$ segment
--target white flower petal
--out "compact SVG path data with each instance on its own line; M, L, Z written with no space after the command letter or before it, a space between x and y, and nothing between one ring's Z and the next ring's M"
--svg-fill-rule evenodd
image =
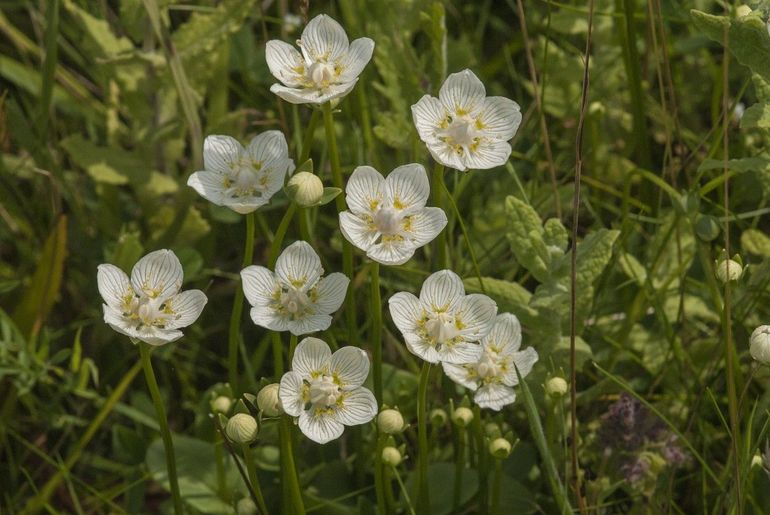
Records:
M481 340L482 345L487 346L494 346L498 348L500 353L509 354L519 349L521 344L521 326L517 317L510 313L501 313L496 316L493 327L486 337Z
M305 62L302 56L294 47L287 43L279 40L271 40L267 42L265 50L265 56L269 69L273 76L287 86L296 86L300 85L304 82L305 70Z
M305 401L303 399L304 382L302 376L298 373L294 371L289 371L282 376L278 393L281 404L284 410L288 415L296 417L300 415L304 410Z
M305 59L314 62L320 61L332 63L345 56L349 48L349 40L344 30L338 22L324 14L320 14L311 20L303 31L299 43Z
M423 283L420 294L420 302L427 308L434 312L454 309L464 298L465 290L462 281L459 276L450 270L443 270L431 274Z
M397 266L406 263L414 254L416 250L414 246L405 241L394 240L377 244L370 247L367 252L367 257L379 263L389 266Z
M334 415L335 419L347 426L351 426L363 424L370 422L378 413L378 408L376 400L372 392L364 387L360 387L344 393L341 398L342 402L341 406L335 410Z
M128 323L126 319L104 304L104 321L117 332L125 335L133 339L137 339L154 346L160 346L174 341L182 337L183 333L178 330L165 330L150 326L143 325L139 328Z
M374 47L374 41L369 38L364 37L354 40L350 45L347 54L341 59L339 63L342 68L342 71L338 79L341 83L351 81L358 77L371 59Z
M104 301L107 305L121 313L125 297L133 297L134 293L127 275L119 268L111 264L102 264L98 266L97 278L98 290Z
M512 360L521 375L522 378L526 377L531 371L534 365L539 359L538 353L531 346L521 351L513 352ZM511 386L519 384L518 377L515 368L511 365L502 376L503 381L506 385Z
M439 361L452 364L469 364L478 362L484 350L479 343L460 342L452 345L443 345L438 352Z
M492 299L482 294L472 294L466 296L459 304L454 318L461 321L464 326L460 332L465 339L472 341L479 341L489 333L494 325L497 311L497 305Z
M389 310L394 323L401 333L414 333L417 329L417 321L422 317L422 307L418 298L412 294L407 292L399 292L390 297L388 301Z
M465 365L457 365L444 362L442 365L444 371L447 376L456 383L471 390L476 390L478 386L477 380L471 377L471 370Z
M317 288L316 311L321 314L328 315L338 310L344 301L350 281L348 277L339 272L330 274L319 281Z
M297 336L325 330L329 328L333 319L330 315L322 314L316 314L314 315L307 315L297 320L292 320L288 322L288 330L293 334Z
M258 326L274 331L280 332L289 330L290 322L286 317L280 315L271 307L263 305L253 307L250 311L250 315L253 322Z
M446 167L456 169L462 171L466 171L467 167L463 158L456 153L450 145L435 138L430 138L426 141L426 145L432 157L438 162Z
M274 161L271 163L269 168L263 172L268 177L262 193L262 198L269 200L272 196L283 188L285 182L286 176L291 174L295 170L295 165L292 159L285 158Z
M216 205L222 205L225 200L225 190L224 183L225 177L222 173L207 171L199 171L190 175L186 184L192 188L203 197Z
M271 86L270 91L286 101L293 104L323 104L331 100L343 97L349 93L355 85L358 79L345 83L333 84L324 89L313 88L290 88L276 83Z
M205 170L224 174L228 174L240 165L243 148L239 142L230 136L218 135L212 135L205 138L203 154Z
M414 333L405 333L403 336L408 350L425 361L435 364L440 362L440 358L439 354L434 347Z
M413 121L420 137L424 141L435 136L435 132L439 128L441 123L446 119L448 112L439 99L426 94L415 104L411 106Z
M175 294L180 290L183 279L183 272L181 264L175 254L171 250L163 249L149 253L138 261L132 270L131 279L131 284L135 292L143 292L150 297L154 298L159 297L164 298Z
M486 97L480 107L480 112L477 117L483 126L483 130L486 135L492 138L504 141L510 140L516 132L521 122L522 118L519 105L514 101L504 97Z
M252 196L242 196L240 197L233 197L225 198L220 205L224 206L240 214L247 214L255 211L269 202L269 198Z
M362 349L351 346L347 346L339 349L331 355L330 373L340 380L342 388L358 387L362 385L368 376L370 365L368 356Z
M470 113L481 107L486 96L485 88L483 84L473 72L467 69L460 72L451 74L447 77L440 90L439 97L445 108L454 114Z
M506 405L511 404L515 401L516 397L515 393L513 389L500 384L493 383L481 387L476 392L474 396L474 402L481 407L498 411Z
M427 174L423 166L416 163L399 166L390 173L385 180L385 195L391 205L397 209L407 211L424 207L427 202L430 192L430 187Z
M302 291L306 291L313 287L323 273L323 270L320 259L314 250L307 242L301 241L296 241L285 249L277 259L275 269L275 275L277 279L286 285L291 286Z
M272 297L278 286L273 273L265 267L252 265L247 267L240 272L244 294L249 303L253 306L266 306L272 301Z
M322 410L310 409L312 410L302 412L299 417L298 423L299 427L303 434L311 440L320 444L324 444L340 437L344 430L344 425L333 418Z
M376 208L383 202L385 180L379 172L370 166L358 166L353 172L349 178L345 188L346 198L346 202L351 212L357 215L372 215L376 212Z
M300 341L295 350L292 362L292 370L300 374L305 379L310 379L313 373L321 371L325 371L328 369L332 354L328 345L323 341L317 338L311 337L307 337Z
M409 231L404 230L403 233L408 236L412 244L416 247L421 247L434 240L439 233L447 226L447 218L445 213L441 208L435 207L428 207L422 209L408 218Z
M197 320L206 304L208 299L202 291L198 290L187 290L176 295L167 301L167 303L174 314L172 320L165 325L165 329L177 329L188 326Z
M380 234L373 225L368 223L350 211L344 211L339 213L340 229L344 237L352 244L363 251L367 251L376 241Z
M467 168L479 170L495 168L505 164L510 156L511 152L510 144L505 141L486 140L481 142L475 151L467 152L463 157L463 162Z
M253 138L246 149L246 153L251 159L254 164L261 165L253 167L258 171L269 166L273 163L288 159L288 146L285 138L282 132L278 130L270 130L262 133Z

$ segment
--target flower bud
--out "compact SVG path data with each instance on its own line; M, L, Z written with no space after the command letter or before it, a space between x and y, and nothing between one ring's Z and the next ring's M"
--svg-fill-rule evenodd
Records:
M753 332L750 338L750 354L755 360L763 364L770 364L770 325L764 325L756 328Z
M384 464L394 467L400 464L402 457L400 452L396 447L388 446L383 448L381 456Z
M751 468L755 467L756 466L762 467L763 465L763 461L762 456L758 453L757 453L752 457L751 464Z
M718 263L716 269L716 277L723 283L738 280L741 276L743 272L743 268L741 264L731 259L725 259Z
M490 442L488 449L492 456L498 459L503 459L507 458L510 454L512 449L511 443L504 438L496 438Z
M386 409L379 413L377 420L377 424L380 432L391 435L399 433L404 430L404 421L403 417L399 411L394 409Z
M747 5L744 4L739 6L736 10L736 17L740 18L741 17L749 15L752 11L751 7Z
M559 397L567 393L568 389L568 385L565 379L556 376L549 379L546 383L545 387L546 393L550 396L555 397Z
M237 502L236 507L236 511L237 515L257 515L258 511L257 507L253 500L249 497L244 497Z
M228 413L233 403L229 397L225 396L218 396L210 402L210 407L213 413L221 413L225 414Z
M279 396L279 383L273 383L267 385L261 389L257 395L257 404L260 410L266 415L272 417L280 416L284 413Z
M238 413L228 420L225 430L227 437L234 442L242 444L248 444L256 439L258 432L258 427L256 419L250 415L242 413Z
M484 430L487 437L492 439L497 438L501 436L501 430L499 424L492 422L490 422L485 425Z
M295 202L301 206L308 207L316 205L322 198L324 191L324 187L322 182L319 177L309 172L299 172L290 178L287 186L293 197Z
M467 427L472 421L474 417L472 410L466 407L460 407L455 409L452 415L452 420L457 426L462 427Z
M429 417L433 425L439 426L443 425L447 422L448 418L446 411L440 408L436 408L431 411Z

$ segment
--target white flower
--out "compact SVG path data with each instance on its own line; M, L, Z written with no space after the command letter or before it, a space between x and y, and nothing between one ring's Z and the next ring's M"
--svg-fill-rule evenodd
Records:
M393 321L403 335L408 349L414 354L426 361L433 363L444 362L458 364L472 363L477 361L483 349L477 342L487 335L493 326L497 309L495 302L487 296L479 294L466 295L462 281L456 274L449 270L443 270L430 275L423 284L419 299L410 293L402 292L393 295L389 300L389 308Z
M302 54L289 44L279 40L268 41L266 47L266 60L271 73L284 84L273 84L270 90L286 101L295 104L311 103L320 104L347 95L358 81L358 77L372 57L374 42L368 38L360 38L350 43L344 30L339 23L322 13L310 21L303 31L301 38L297 42Z
M763 364L770 365L770 325L763 325L756 328L752 333L750 337L750 354L755 360Z
M504 97L487 97L484 85L469 69L450 75L441 87L438 98L425 95L412 107L413 119L419 135L435 160L443 165L463 171L467 169L488 169L506 164L512 150L508 142L516 132L521 122L522 117L518 103Z
M268 203L271 197L283 187L286 174L294 171L294 161L288 157L288 147L284 136L279 130L270 130L256 136L245 149L238 141L229 136L213 135L205 138L203 155L205 170L193 173L189 178L187 184L208 200L217 205L227 207L241 214L249 213Z
M442 364L445 373L455 382L474 391L474 400L480 407L500 410L503 406L513 403L516 397L513 388L519 382L516 372L517 367L522 377L528 375L538 358L538 354L531 346L519 352L521 341L521 327L515 315L505 313L497 316L492 330L480 341L483 351L476 362L464 365Z
M424 168L418 164L409 164L398 167L385 178L371 166L360 166L356 168L346 184L346 200L349 210L340 213L340 230L347 240L366 253L370 259L386 265L401 265L408 261L417 249L432 241L447 224L447 218L442 209L435 207L425 207L430 191L427 175Z
M300 430L313 441L323 444L340 437L345 427L369 422L377 415L378 407L372 392L362 386L369 373L369 360L365 352L359 348L350 346L341 348L332 354L328 345L320 339L309 337L304 339L297 345L292 362L292 370L284 374L280 382L279 396L285 412L290 416L297 417Z
M153 345L162 345L178 339L184 335L180 329L193 323L199 316L207 301L206 295L201 290L190 290L180 293L183 277L183 269L176 255L171 250L159 250L150 253L139 260L133 268L130 280L122 270L112 264L102 264L98 266L97 280L99 291L105 303L103 307L104 321L118 332Z
M332 319L331 314L340 308L346 294L349 280L343 273L333 273L322 279L323 270L319 257L307 242L297 241L285 249L277 260L274 273L262 266L250 266L241 271L244 295L252 306L251 317L255 324L274 331L289 331L293 334L298 335L329 329Z

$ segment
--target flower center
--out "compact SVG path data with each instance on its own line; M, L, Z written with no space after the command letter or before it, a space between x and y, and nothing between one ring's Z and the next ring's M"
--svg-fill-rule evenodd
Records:
M495 377L499 374L499 368L495 360L495 356L488 351L483 354L481 359L476 368L478 376L482 379L491 379Z
M384 235L393 235L398 233L402 217L394 208L388 207L383 207L375 214L373 222L378 231Z
M149 326L164 327L168 321L172 312L168 309L165 301L163 302L158 298L153 298L145 296L135 297L126 305L126 311L124 315L131 319L136 321L139 326Z
M461 334L456 325L454 316L444 312L436 314L429 320L425 324L425 328L430 338L440 345L446 343Z
M475 120L467 115L456 115L449 120L446 127L439 130L438 135L441 140L453 147L466 150L474 150L479 143L480 133L477 129Z
M227 193L232 197L250 196L259 192L260 187L259 182L259 177L251 165L243 164L236 169L235 173L228 178L226 183L227 189Z
M328 407L336 403L341 394L340 389L331 376L322 375L314 378L310 382L310 390L309 395L311 404L317 407Z
M307 70L308 77L316 87L321 88L329 86L334 77L334 68L331 64L323 62L314 62Z
M310 304L310 301L306 293L300 290L293 288L291 288L281 293L280 302L284 309L295 319L296 319L302 316Z

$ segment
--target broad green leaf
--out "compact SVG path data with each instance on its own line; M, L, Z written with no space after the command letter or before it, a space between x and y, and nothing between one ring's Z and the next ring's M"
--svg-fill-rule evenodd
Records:
M194 207L190 207L179 231L175 236L175 243L179 245L191 245L210 231L211 227L209 223L202 215L198 209ZM171 223L174 217L174 209L170 206L166 205L157 210L151 217L149 222L152 230L152 238L156 239L160 237Z
M600 229L598 231L589 233L583 241L578 244L577 251L577 283L578 293L583 288L590 286L602 273L612 257L612 247L620 232L616 230Z
M178 53L186 61L210 52L220 45L222 41L238 30L253 11L256 0L224 0L213 11L193 12L188 21L175 30L171 38Z
M498 312L509 312L514 314L520 319L523 324L528 325L533 318L537 316L537 311L529 306L532 295L527 289L518 283L487 277L482 278L487 295L497 302L498 308ZM468 292L477 293L482 292L479 282L479 278L465 278L464 283Z
M728 160L727 165L728 169L739 172L744 172L764 170L770 166L770 159L763 157L748 157ZM719 159L705 159L698 168L698 171L721 170L724 168L724 161Z
M544 231L543 236L546 245L558 248L563 253L567 248L569 237L568 233L566 229L559 219L555 218L551 218L546 221L543 227Z
M643 285L647 277L647 272L643 265L632 255L630 253L622 252L619 256L618 261L624 273L631 279L639 285Z
M118 37L112 31L107 21L94 16L88 11L80 7L72 0L64 0L63 5L67 11L76 21L83 30L78 32L82 35L88 46L94 49L99 57L109 57L133 49L133 45L129 39L125 37Z
M763 232L756 229L746 229L741 235L741 245L744 250L749 253L767 258L770 258L770 238Z
M542 283L547 281L549 276L548 263L543 259L542 250L546 248L542 238L543 231L541 219L537 212L527 203L513 196L508 196L505 201L506 211L508 218L508 231L507 236L516 260L529 271L536 279Z
M747 108L742 117L740 124L741 128L753 128L770 129L770 103L757 103Z
M135 153L127 151L121 148L101 146L85 139L79 134L75 134L60 141L60 145L69 156L72 161L82 168L97 182L116 185L131 183L137 185L145 183L151 174L146 162Z

